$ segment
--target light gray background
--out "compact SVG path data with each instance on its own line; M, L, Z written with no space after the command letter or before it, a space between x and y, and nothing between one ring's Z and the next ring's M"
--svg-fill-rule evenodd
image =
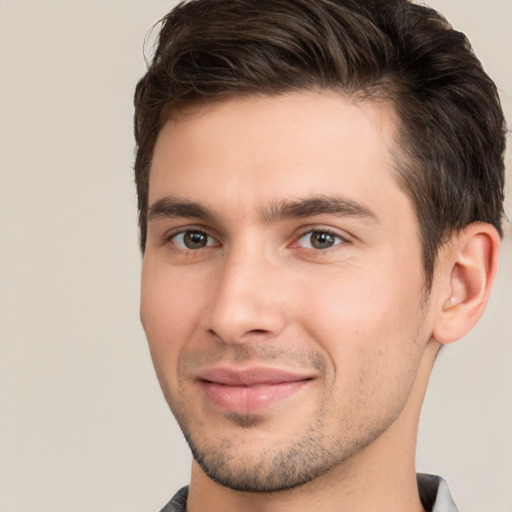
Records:
M135 192L132 183L133 142L132 133L132 96L135 83L144 71L142 44L147 31L175 2L132 0L114 1L0 0L0 473L0 512L103 512L158 511L178 487L189 482L189 453L159 391L138 317L139 257L137 246ZM502 256L502 268L492 300L481 324L464 340L446 348L436 364L422 418L418 454L418 470L442 474L448 480L462 512L512 512L512 326L512 238L509 225ZM500 88L510 124L512 117L512 1L438 0L431 2L468 35L485 66ZM508 186L508 214L512 214L510 182Z

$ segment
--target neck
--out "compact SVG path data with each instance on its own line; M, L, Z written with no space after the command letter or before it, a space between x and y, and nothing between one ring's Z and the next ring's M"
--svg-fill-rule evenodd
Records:
M236 510L267 512L301 512L313 509L336 512L400 512L424 512L419 497L416 479L415 464L416 439L420 411L430 373L439 345L432 340L427 347L417 377L406 405L394 423L373 442L355 456L310 482L290 490L272 493L253 493L236 491L219 485L210 479L194 460L193 464L187 512L222 512Z

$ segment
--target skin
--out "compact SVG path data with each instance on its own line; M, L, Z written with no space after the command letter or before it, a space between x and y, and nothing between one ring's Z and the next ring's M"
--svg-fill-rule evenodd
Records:
M414 461L417 422L430 371L440 343L456 339L482 312L461 320L465 304L480 290L487 290L495 272L497 237L486 225L456 239L442 251L430 295L426 298L417 219L411 204L396 180L395 119L392 108L368 102L355 103L337 93L309 93L241 98L195 108L166 123L159 134L150 173L148 239L143 263L141 317L158 377L167 400L195 454L188 506L189 512L204 510L309 510L312 505L323 510L352 511L375 510L422 510L416 487ZM300 390L259 409L242 398L235 413L223 411L210 400L200 376L219 365L237 371L256 366L293 372L307 377ZM485 285L459 261L462 248L487 271Z

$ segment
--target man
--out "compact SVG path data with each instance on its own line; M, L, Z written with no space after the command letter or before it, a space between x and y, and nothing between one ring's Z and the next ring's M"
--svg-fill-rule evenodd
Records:
M194 454L191 483L171 500L163 511L304 511L456 511L445 482L437 476L416 475L414 460L417 424L432 365L441 346L461 338L475 325L484 310L497 269L503 207L505 124L495 87L472 52L466 39L433 10L402 0L363 1L343 0L193 0L177 6L164 20L154 58L135 95L136 171L143 262L141 316L162 390Z

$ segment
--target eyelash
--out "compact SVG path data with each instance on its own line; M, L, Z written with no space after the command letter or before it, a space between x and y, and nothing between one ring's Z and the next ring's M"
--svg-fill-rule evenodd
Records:
M174 244L179 250L189 252L194 252L200 249L214 246L219 244L212 244L208 242L217 240L205 231L201 229L188 228L177 232L176 231L165 237L165 242L170 242ZM179 245L176 243L176 239L181 236L184 237L188 234L196 234L201 235L207 237L208 241L203 247L195 248L186 247L185 244Z
M320 253L329 251L340 245L346 243L347 239L339 234L329 229L315 228L310 228L303 231L296 237L294 242L288 247L300 247L303 249L312 253ZM173 244L177 250L184 252L192 253L205 248L218 246L220 245L214 237L204 230L199 228L195 229L192 227L177 232L173 232L165 237L164 242ZM335 239L333 245L324 248L312 247L313 246L305 247L300 245L300 241L304 238L309 235L310 239L315 234L327 235ZM175 241L180 237L184 237L188 234L192 235L195 234L207 237L206 245L200 247L192 248L186 246L183 240L181 244L179 244Z
M311 229L311 228L306 231L302 232L293 245L298 245L300 240L304 238L309 235L310 239L314 234L318 234L327 235L330 237L334 238L334 242L331 246L323 248L307 247L302 248L315 252L323 252L331 249L348 241L342 236L329 229L321 229L323 228Z

